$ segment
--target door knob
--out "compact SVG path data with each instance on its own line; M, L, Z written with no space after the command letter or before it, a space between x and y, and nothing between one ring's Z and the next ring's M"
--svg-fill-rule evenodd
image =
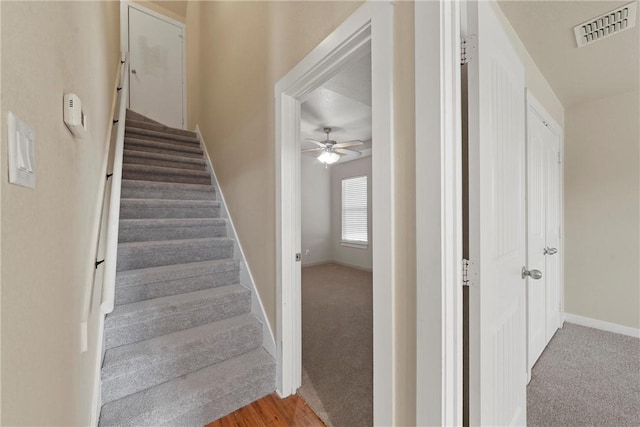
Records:
M137 74L137 73L136 69L132 69L131 72L133 74Z
M542 272L536 269L528 270L524 266L522 269L522 279L527 279L525 278L530 277L535 280L538 280L542 278Z
M553 255L557 253L558 251L558 249L556 248L551 248L547 247L545 248L544 249L544 255Z

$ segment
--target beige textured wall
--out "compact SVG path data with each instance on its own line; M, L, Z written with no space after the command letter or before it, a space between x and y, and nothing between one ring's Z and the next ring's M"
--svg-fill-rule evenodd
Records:
M502 11L498 3L492 1L491 4L498 13L498 15L511 39L512 43L519 55L522 62L525 67L525 85L545 108L554 120L562 127L564 127L564 117L565 111L563 105L528 52L512 26Z
M283 76L359 6L360 2L203 2L198 5L201 22L199 48L187 47L200 52L199 71L191 79L198 82L197 92L200 98L193 106L190 99L190 124L199 123L209 152L269 319L273 327L276 315L275 250L275 200L274 85ZM399 2L394 5L395 38L394 75L395 98L396 168L395 184L396 196L396 268L394 272L395 312L395 420L396 425L412 425L415 419L415 212L414 189L413 16L413 3ZM191 21L189 16L194 6L190 3L187 9L187 26ZM193 37L188 37L187 44L194 43Z
M160 14L182 23L186 22L186 12L188 3L192 3L192 2L182 1L160 1L138 0L129 0L131 1ZM193 3L198 3L195 0Z
M639 247L640 219L639 213L640 197L639 171L640 165L639 96L636 90L585 104L569 107L566 112L565 151L564 163L565 171L565 308L565 312L636 328L640 328L640 284Z
M187 8L187 1L182 1L160 0L151 0L147 2L162 8L167 11L170 11L174 16L181 17L184 22L186 14Z
M87 425L90 420L92 371L96 356L95 332L88 352L80 354L79 330L83 299L89 284L85 279L92 269L90 237L95 219L96 195L104 180L100 170L109 123L119 51L119 2L3 2L1 38L2 126L1 130L2 254L2 425ZM32 190L8 184L6 154L6 116L11 110L35 129L36 188ZM83 140L74 140L62 122L62 97L65 92L75 92L82 100L91 130Z

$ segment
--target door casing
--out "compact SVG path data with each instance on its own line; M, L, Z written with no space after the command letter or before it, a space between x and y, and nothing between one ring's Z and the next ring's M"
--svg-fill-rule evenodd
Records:
M143 12L181 28L183 36L182 74L183 78L182 87L182 102L183 128L187 129L188 125L187 108L187 91L186 50L187 42L186 25L182 22L176 20L129 0L120 0L120 43L122 52L129 52L129 8L133 8ZM127 98L127 108L130 108L130 100Z

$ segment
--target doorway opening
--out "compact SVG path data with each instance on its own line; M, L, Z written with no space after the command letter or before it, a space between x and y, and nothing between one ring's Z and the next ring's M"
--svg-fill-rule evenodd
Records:
M312 93L355 61L371 53L371 140L377 141L375 153L371 158L371 208L375 215L371 220L371 254L373 269L372 275L373 371L373 424L393 425L393 342L392 338L393 288L393 217L394 201L392 173L393 169L393 62L388 59L393 57L393 6L389 3L368 2L364 4L275 85L276 117L276 210L277 268L276 272L277 294L277 390L282 397L294 394L302 384L302 310L301 181L300 117L302 105Z
M372 219L371 196L374 190L372 184L371 83L371 52L350 63L340 72L311 93L301 107L300 133L301 137L301 226L302 270L301 277L302 319L302 386L298 392L327 425L373 425L373 349L372 252L373 242L371 230Z
M121 18L121 50L129 53L129 91L128 108L167 126L184 129L187 124L186 107L186 63L185 44L186 28L184 23L177 21L133 2L122 1L120 10Z

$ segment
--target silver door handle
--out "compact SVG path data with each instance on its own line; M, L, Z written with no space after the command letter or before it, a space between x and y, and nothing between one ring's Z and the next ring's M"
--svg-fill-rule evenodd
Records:
M133 74L137 74L137 73L136 69L132 69L131 72Z
M528 271L526 267L522 267L522 279L527 279L525 278L530 277L535 280L538 280L542 278L542 272L536 269L529 270Z
M544 249L544 255L553 255L557 253L558 251L558 249L556 248L551 248L547 247L545 248Z

